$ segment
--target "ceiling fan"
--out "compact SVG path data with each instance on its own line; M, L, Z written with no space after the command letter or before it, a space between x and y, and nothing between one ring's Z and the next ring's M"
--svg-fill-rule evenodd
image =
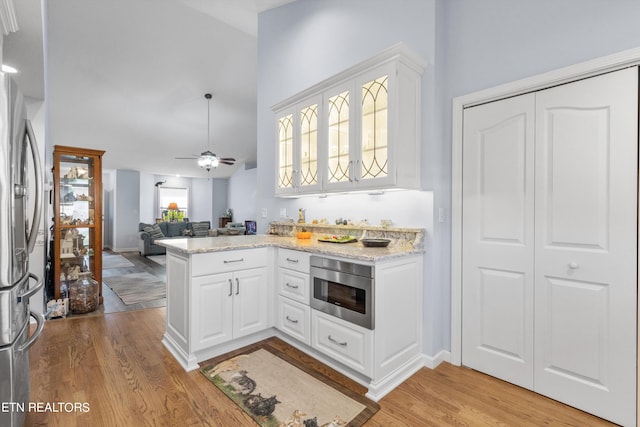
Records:
M203 96L207 99L208 106L207 111L208 111L207 124L207 150L198 155L193 155L193 157L175 157L175 159L182 159L197 160L198 165L208 172L212 169L215 169L219 164L232 165L237 161L233 158L227 157L219 157L210 150L210 101L212 97L211 93L207 93Z

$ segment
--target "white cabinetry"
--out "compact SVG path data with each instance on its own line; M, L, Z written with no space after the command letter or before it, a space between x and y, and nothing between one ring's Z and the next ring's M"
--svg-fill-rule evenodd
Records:
M310 328L311 322L309 302L310 295L309 260L310 254L303 252L284 249L279 249L278 256L279 261L278 278L277 317L276 324L277 328L300 341L308 345L310 344Z
M314 309L312 310L311 345L315 349L353 370L371 379L368 396L374 400L378 400L400 383L397 378L406 378L424 365L421 361L422 311L422 269L423 264L421 256L409 256L397 259L375 263L374 303L375 329L370 330Z
M420 188L420 154L421 76L425 66L423 61L401 44L312 87L272 107L276 114L278 155L276 170L276 195L284 195L365 189L400 188Z
M183 256L170 251L167 255L167 269L168 297L166 321L167 329L163 342L188 371L197 368L197 361L206 358L206 350L229 341L259 332L268 328L270 307L267 303L271 290L268 265L269 252L267 248L252 249L188 255Z
M313 325L312 342L313 347L345 365L369 377L373 377L373 332L371 331L316 310L312 310Z
M268 298L267 285L268 278L266 266L232 273L224 273L193 278L193 296L192 307L198 307L197 311L200 315L192 319L192 350L197 351L266 329L267 325L267 307L263 302Z

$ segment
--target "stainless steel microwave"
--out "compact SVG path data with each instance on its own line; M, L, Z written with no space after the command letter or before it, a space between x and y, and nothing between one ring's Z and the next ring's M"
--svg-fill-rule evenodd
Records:
M375 325L374 318L374 267L316 256L311 256L310 261L311 267L310 272L312 284L311 295L311 307L315 309L368 329L373 330Z

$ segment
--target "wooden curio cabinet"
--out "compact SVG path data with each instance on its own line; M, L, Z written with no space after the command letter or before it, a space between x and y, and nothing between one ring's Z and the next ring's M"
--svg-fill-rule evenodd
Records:
M55 298L59 299L67 292L69 284L78 278L78 274L89 271L99 285L99 303L103 302L102 293L102 173L101 160L105 151L55 145L54 150L54 164L53 168L54 184L54 260Z

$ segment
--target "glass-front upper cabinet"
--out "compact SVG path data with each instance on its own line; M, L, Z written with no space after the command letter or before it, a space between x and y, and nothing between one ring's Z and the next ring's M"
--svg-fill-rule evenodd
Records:
M282 111L278 114L277 127L278 164L276 168L276 194L292 194L319 189L321 183L319 176L319 113L321 109L321 97L314 97L298 104L293 108Z
M350 100L352 92L351 85L344 87L334 89L329 93L335 93L335 95L328 95L326 103L328 124L327 141L327 165L326 182L329 186L353 181L353 167L350 138L353 134L353 120L351 120Z
M356 173L359 179L377 179L389 177L389 156L387 132L388 122L388 76L384 75L361 85L361 136L359 169Z
M322 82L275 106L278 128L279 161L276 194L306 193L311 194L336 191L369 190L396 188L420 188L421 146L421 79L426 63L403 45L398 45L374 57Z
M101 159L105 151L61 146L54 146L54 234L54 257L55 299L67 297L69 288L83 273L89 272L100 285L100 302L102 302L101 284L102 270L102 180Z

